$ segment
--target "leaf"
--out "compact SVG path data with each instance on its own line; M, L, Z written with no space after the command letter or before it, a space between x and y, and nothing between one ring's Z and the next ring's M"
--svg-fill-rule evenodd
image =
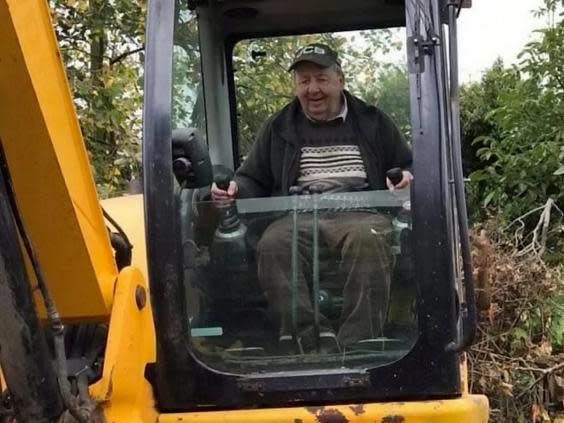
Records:
M490 192L486 197L484 200L483 205L484 203L484 207L487 207L489 203L490 203L493 198L495 194L495 192Z
M564 166L562 166L554 172L553 175L557 176L562 175L564 174Z

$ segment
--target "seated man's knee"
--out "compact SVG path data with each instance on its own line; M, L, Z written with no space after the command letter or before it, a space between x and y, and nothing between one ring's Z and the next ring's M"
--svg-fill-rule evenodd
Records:
M389 238L391 233L391 226L384 221L377 219L369 219L361 219L352 226L348 232L345 243L345 247L351 248L359 253L362 251L366 254L370 255L379 250L387 247Z
M257 246L257 251L260 253L274 253L279 252L290 244L290 231L286 227L283 221L276 221L265 230L260 239Z

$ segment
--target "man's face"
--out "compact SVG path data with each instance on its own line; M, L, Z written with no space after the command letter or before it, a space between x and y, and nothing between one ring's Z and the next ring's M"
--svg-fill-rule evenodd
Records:
M295 93L298 98L302 108L308 116L319 121L326 121L336 116L341 111L341 104L342 92L344 88L344 81L342 76L334 70L330 68L323 68L311 62L304 61L295 67Z

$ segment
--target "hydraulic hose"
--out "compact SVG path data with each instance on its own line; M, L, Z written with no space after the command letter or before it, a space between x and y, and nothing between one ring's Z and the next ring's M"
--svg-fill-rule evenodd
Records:
M64 405L75 419L82 423L86 423L89 419L95 405L87 402L80 404L78 398L72 394L70 383L68 379L67 364L64 341L64 327L51 295L49 291L38 259L22 220L19 214L12 183L8 170L6 161L2 149L0 149L0 167L5 185L6 194L13 218L27 254L31 262L37 280L37 284L44 303L50 328L53 335L54 350L56 365L56 373L57 381L62 400Z

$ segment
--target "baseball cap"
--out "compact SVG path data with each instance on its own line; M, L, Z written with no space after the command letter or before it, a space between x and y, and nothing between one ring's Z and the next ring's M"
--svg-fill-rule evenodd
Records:
M314 43L303 47L298 50L291 65L288 70L289 71L293 70L298 64L304 61L312 62L324 68L328 67L334 64L341 65L336 52L327 45L319 43Z

